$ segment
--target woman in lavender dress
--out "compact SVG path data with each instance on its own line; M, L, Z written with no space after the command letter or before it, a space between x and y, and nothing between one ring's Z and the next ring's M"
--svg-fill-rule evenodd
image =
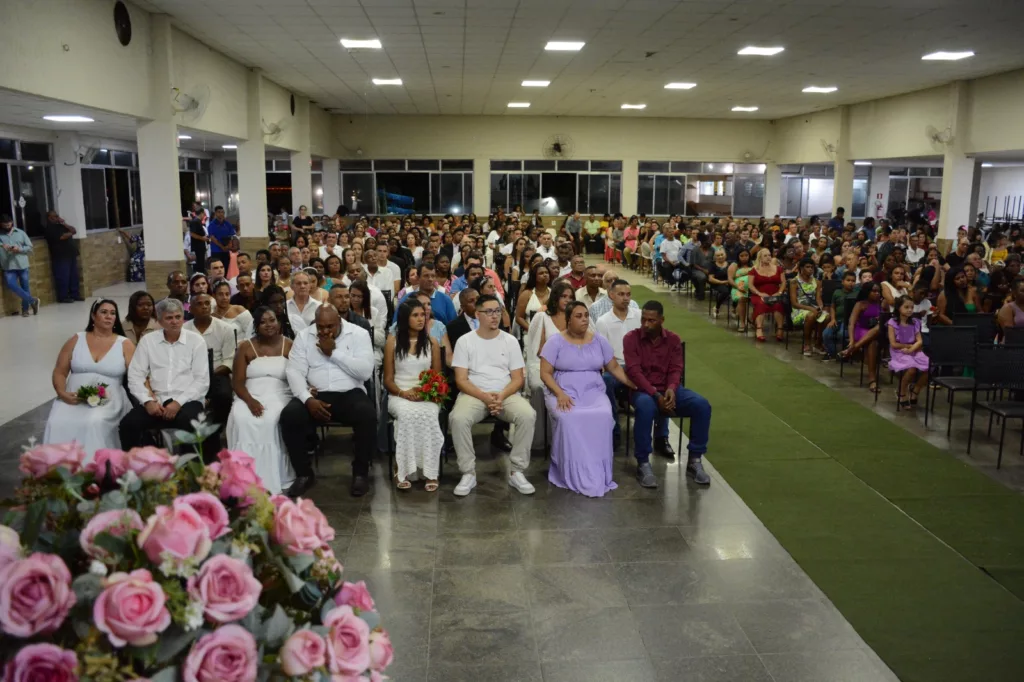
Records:
M636 389L615 359L612 347L606 340L589 329L589 312L584 302L572 301L566 307L564 313L567 320L566 331L547 339L541 354L541 378L546 388L545 401L554 428L548 479L552 484L591 497L600 497L617 486L612 479L613 448L612 443L613 414L604 387L602 368L610 373L624 385Z

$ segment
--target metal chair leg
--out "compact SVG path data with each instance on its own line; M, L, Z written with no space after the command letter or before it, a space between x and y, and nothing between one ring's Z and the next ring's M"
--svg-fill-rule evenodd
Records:
M973 429L976 407L977 405L976 400L977 394L972 392L971 408L969 430L967 448L966 452L970 455L973 433Z
M1001 462L1003 450L1005 435L1006 419L1002 420L999 448L997 459L997 469L1001 468Z
M952 391L948 391L948 396L949 407L947 419L947 439L951 438L951 422L953 410L954 400L953 402L954 392ZM972 411L972 428L973 426L973 409Z

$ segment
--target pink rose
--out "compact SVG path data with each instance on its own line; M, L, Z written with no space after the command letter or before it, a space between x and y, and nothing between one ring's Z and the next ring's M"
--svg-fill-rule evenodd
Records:
M271 536L274 542L283 547L285 552L290 555L307 554L311 553L323 544L317 533L317 519L311 517L302 510L296 502L286 501L276 508Z
M174 476L177 457L171 455L164 449L149 446L147 447L133 448L127 454L127 468L135 473L143 482L163 482Z
M74 651L65 650L53 644L40 643L28 645L18 651L13 660L8 663L4 672L3 682L78 682L78 660Z
M87 523L80 536L80 546L85 553L92 558L102 560L108 557L108 552L95 544L95 537L104 531L118 537L124 537L132 530L142 531L145 525L138 513L130 509L119 509L99 513Z
M63 466L72 474L76 473L81 467L85 457L85 452L80 444L74 442L66 444L49 444L41 445L21 453L19 468L21 472L34 478L42 478L59 467Z
M113 646L119 648L129 644L140 647L150 645L157 641L157 633L163 632L171 623L171 616L166 606L166 598L161 586L153 580L151 573L143 568L129 573L118 572L111 575L104 581L105 589L93 604L93 618L98 629L105 633Z
M393 647L388 635L385 631L375 631L370 634L369 642L370 660L370 667L375 671L384 671L391 663L393 659Z
M223 450L218 455L219 465L218 472L221 478L220 498L224 500L232 497L237 499L239 506L248 506L254 502L251 493L254 487L261 492L265 490L262 480L256 472L254 460L246 452Z
M300 509L312 520L314 527L316 533L323 543L327 543L335 539L335 532L328 522L325 516L316 506L312 500L304 499L300 498L297 502Z
M286 675L294 677L307 675L315 669L326 665L326 643L320 636L309 630L299 630L292 634L282 647L279 653L279 661L283 671Z
M108 467L110 476L112 480L116 480L122 477L128 471L128 453L121 450L113 449L100 449L95 452L93 460L85 465L85 471L93 473L96 478L101 480L106 476Z
M22 558L23 554L19 535L15 530L7 526L0 525L0 570L9 564Z
M261 583L255 578L251 569L245 562L222 554L212 557L203 564L198 574L190 577L187 584L189 596L203 603L205 617L211 622L222 624L238 620L246 616L257 604L262 588Z
M357 608L361 611L375 611L375 604L366 586L365 581L360 581L356 583L345 582L340 590L335 597L335 603L339 606L350 606Z
M101 385L97 387L97 393L98 397L103 398L107 397L106 396L106 388Z
M218 498L208 492L200 492L181 496L181 501L192 507L208 526L211 539L215 540L230 532L229 524L230 520L228 512Z
M338 675L359 675L370 667L370 655L369 640L370 632L368 624L356 615L350 606L341 606L335 608L328 613L323 623L329 630L326 640L327 648L328 668L331 673Z
M71 574L62 559L54 554L34 553L27 558L15 561L0 570L0 625L5 634L25 638L40 634L50 634L59 628L76 602L76 597L71 587Z
M147 519L145 527L137 538L137 544L146 554L152 563L159 566L166 558L178 565L193 559L197 564L207 557L212 545L207 524L193 507L178 498L174 500L172 506L158 506L154 514Z
M200 638L187 655L182 671L183 682L252 682L256 679L258 662L256 642L251 634L241 626L232 624L220 627L213 632Z

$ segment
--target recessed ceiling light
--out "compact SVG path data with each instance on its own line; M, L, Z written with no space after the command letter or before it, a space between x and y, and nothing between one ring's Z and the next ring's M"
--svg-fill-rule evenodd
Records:
M781 53L786 48L782 47L767 47L749 46L740 50L737 54L742 55L772 56Z
M811 86L803 88L802 92L807 93L815 93L826 94L834 92L839 89L835 86Z
M78 115L47 115L42 118L50 122L70 123L89 123L94 122L94 119L89 117Z
M402 78L386 79L373 78L372 81L374 85L402 85L403 83Z
M550 80L524 80L521 85L524 87L546 87L550 85Z
M223 149L230 150L237 149L237 145L231 144L230 144L221 145Z
M663 87L666 89L678 89L687 90L696 87L697 83L687 82L670 82Z
M545 50L552 51L580 51L584 46L586 42L563 41L550 41L545 45Z
M99 151L102 153L106 153L109 151L106 149L100 149Z
M753 112L758 110L758 106L734 106L732 109L733 112Z
M527 102L509 102L507 105L508 108L529 108L531 103Z
M340 41L343 47L351 49L381 49L382 45L379 39L352 39L342 38Z
M192 138L191 136L187 135L178 135L177 139L180 140L191 140Z
M993 164L991 163L982 163L981 166L983 168L989 168L993 167Z
M867 161L855 161L854 164L856 166L871 166L873 162Z
M628 104L621 104L621 109L632 109L641 110L646 108L646 104Z
M974 56L974 51L968 51L951 52L945 51L939 51L933 53L927 54L922 57L922 60L955 61L967 58Z

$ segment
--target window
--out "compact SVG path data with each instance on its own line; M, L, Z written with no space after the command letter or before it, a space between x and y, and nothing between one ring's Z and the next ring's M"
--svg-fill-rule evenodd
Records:
M340 161L343 202L351 213L409 215L417 213L443 214L456 212L469 213L473 210L472 160L384 160L360 161L344 160Z
M492 172L490 176L490 210L496 210L499 206L509 211L520 205L527 214L537 210L544 215L567 215L577 211L587 214L601 215L618 211L621 201L621 173L599 172L610 170L621 170L622 161L561 160L557 161L525 161L491 160L491 171L508 169L517 171L521 168L529 171L535 168L544 168L555 172Z
M765 174L736 174L734 182L733 212L738 215L751 216L762 216L764 205L765 183Z
M682 161L639 161L637 212L652 215L701 215L732 214L742 216L760 216L763 210L765 166L758 164L740 164ZM734 183L741 183L738 195L734 197Z
M0 164L0 212L13 216L15 226L23 230L31 237L41 236L46 214L55 204L54 180L51 160L52 156L52 145L12 140L0 140L0 158L10 159Z
M25 161L47 162L51 161L51 144L21 142L20 146L21 152L21 159Z
M227 184L228 190L228 194L226 210L228 215L238 215L239 209L238 174L236 170L228 173L228 180Z
M0 158L4 159L13 160L17 160L17 144L15 140L7 139L0 139Z
M408 170L413 171L435 171L440 170L441 164L439 160L408 160Z
M556 169L556 165L555 161L532 161L528 160L524 162L524 170L531 171L553 171Z
M137 157L134 152L119 150L97 151L91 156L90 163L81 169L87 230L113 229L133 226L142 224L142 202ZM190 160L185 157L179 157L179 168ZM192 173L180 172L179 175L195 175Z
M104 169L100 168L82 168L82 178L86 226L86 230L107 229L106 195Z
M312 212L315 216L324 214L324 202L323 177L322 172L311 172L312 203Z
M638 170L641 172L669 172L670 168L670 162L662 162L640 161L638 165Z
M490 167L492 171L522 171L522 161L510 161L492 160L490 163Z
M342 172L341 177L341 184L342 200L350 212L354 214L370 214L375 213L374 176L372 172L364 173Z
M867 199L868 193L868 179L864 178L854 178L851 211L851 218L864 218L866 214Z

